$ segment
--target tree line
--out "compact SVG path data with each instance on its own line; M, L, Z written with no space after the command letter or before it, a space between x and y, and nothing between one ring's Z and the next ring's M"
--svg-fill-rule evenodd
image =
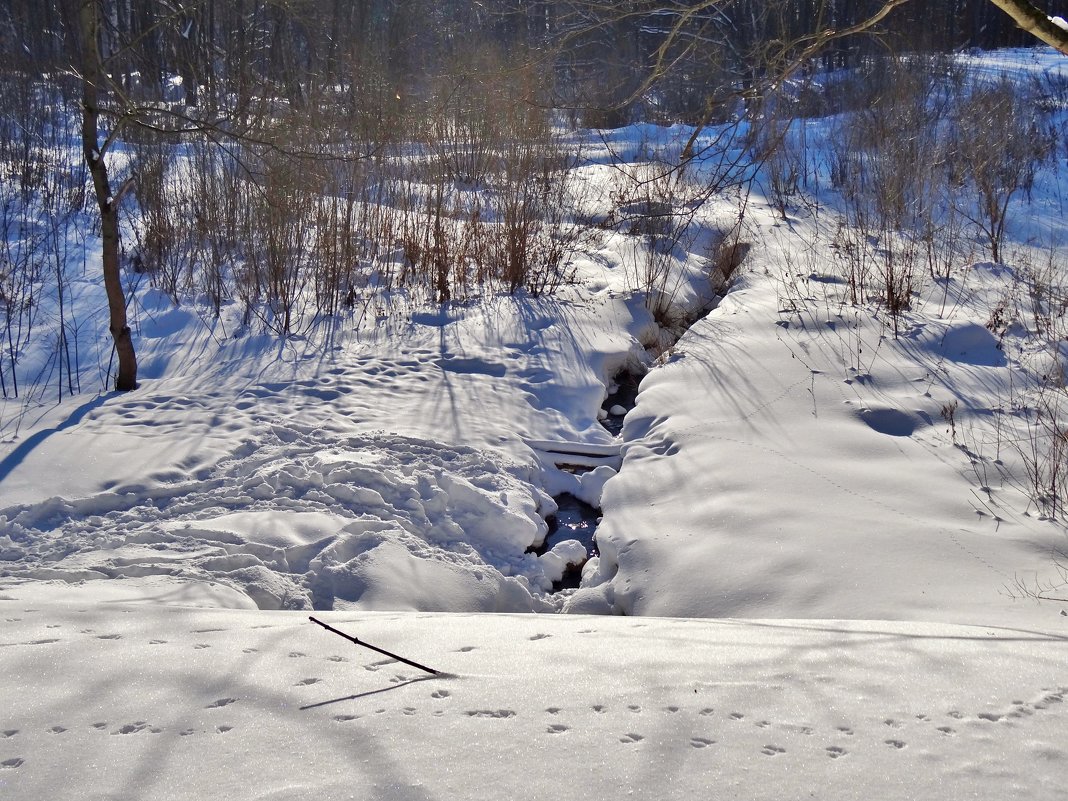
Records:
M386 114L419 105L436 77L476 72L506 64L537 63L545 72L542 101L585 109L634 108L642 99L633 96L658 66L662 97L656 99L660 112L692 117L707 101L710 89L732 81L751 81L824 31L850 28L872 17L887 2L878 0L626 0L607 4L582 0L336 0L88 0L100 16L100 48L116 84L130 100L181 101L185 107L204 109L196 118L233 117L271 96L300 109L328 92ZM850 67L869 56L886 52L941 52L1028 44L1034 40L993 2L971 0L898 1L898 8L865 34L835 41L819 54L824 67ZM0 44L7 67L69 76L78 44L79 9L87 0L6 0L0 10ZM1032 5L1042 12L1055 13L1057 2L1039 0Z
M12 373L39 273L19 268L35 258L25 214L72 214L80 196L96 202L119 390L135 388L137 369L122 278L125 268L145 269L177 300L194 275L217 309L225 299L240 299L249 314L267 309L270 327L289 334L307 285L301 259L316 258L313 307L328 314L354 299L360 279L353 264L401 264L375 279L390 285L419 278L440 302L464 292L472 281L499 281L509 290L547 291L564 279L570 238L558 134L561 113L572 126L607 128L638 120L706 125L750 116L787 74L854 68L893 52L930 53L1033 42L1019 25L1050 29L1044 14L1054 3L1007 0L623 0L611 4L589 0L51 0L5 0L0 6L0 159L7 169L0 213L8 253L0 280ZM77 137L82 157L80 181L60 144L66 132ZM125 231L121 215L124 204L137 206ZM130 158L110 158L121 146Z

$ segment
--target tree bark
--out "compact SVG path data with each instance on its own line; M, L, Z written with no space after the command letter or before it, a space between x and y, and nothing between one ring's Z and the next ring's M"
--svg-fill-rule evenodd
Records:
M101 218L102 244L102 270L110 317L109 324L118 360L115 389L121 391L134 390L137 385L137 362L130 329L127 322L126 302L121 280L120 260L119 197L113 196L108 173L98 134L100 89L103 73L99 48L100 0L82 0L79 13L82 67L82 143L84 157L92 180Z
M1053 23L1047 15L1027 0L989 0L1011 17L1021 29L1068 56L1068 31Z

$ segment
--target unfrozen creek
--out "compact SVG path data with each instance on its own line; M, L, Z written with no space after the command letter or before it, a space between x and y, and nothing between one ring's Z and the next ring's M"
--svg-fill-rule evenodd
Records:
M543 544L530 550L539 555L546 553L557 544L566 540L577 540L586 548L587 558L598 556L596 533L603 511L568 492L553 496L558 510L545 519L550 529ZM609 432L618 437L622 431L626 414L634 408L642 376L630 370L624 370L616 375L608 389L608 394L602 405L605 415L601 420L602 424ZM570 565L561 580L553 584L554 591L578 588L581 577L581 566ZM593 468L582 465L568 464L562 459L559 466L571 472L579 473Z
M530 548L530 552L543 555L556 545L567 540L577 540L585 547L587 559L598 555L596 532L602 517L602 510L587 503L568 491L554 496L558 509L546 518L549 528L545 541L539 546ZM600 419L603 427L618 439L621 435L627 414L635 407L641 382L647 372L643 369L624 368L613 377L607 389L606 397L602 403ZM561 469L578 474L594 469L596 462L587 460L596 454L592 451L570 453L563 447L558 449L543 443L539 448ZM571 564L567 568L561 580L553 584L553 592L577 588L580 584L582 565ZM674 332L671 344L681 338L682 333L716 306L719 298L715 297L709 306L691 318L682 331ZM748 250L747 246L738 256L740 262Z

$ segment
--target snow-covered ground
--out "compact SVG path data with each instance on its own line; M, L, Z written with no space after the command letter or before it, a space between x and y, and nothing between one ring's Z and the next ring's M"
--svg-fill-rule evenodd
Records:
M959 263L947 281L926 280L895 334L877 305L850 306L828 233L830 213L797 212L785 223L755 196L741 233L751 250L726 297L669 349L644 301L640 240L612 231L576 267L579 280L551 298L495 297L467 304L401 308L283 340L245 328L232 307L218 320L148 289L137 293L135 323L143 386L129 395L83 393L54 404L7 402L0 415L0 786L11 798L547 798L561 795L774 798L1061 798L1068 784L1064 693L1068 692L1068 601L1030 599L1028 591L1062 587L1066 529L1029 499L1020 419L1010 414L1043 355L1023 318L994 333L985 325L1021 285L1019 267ZM552 592L566 565L586 552L567 540L537 556L557 494L566 490L605 510L579 589ZM1036 231L1063 253L1060 181L1047 174L1013 232L1019 259L1042 256L1025 241ZM697 308L714 296L701 233L674 249L667 288L677 307ZM649 370L619 439L600 425L601 405L621 369ZM352 645L307 621L310 610L332 625L445 672L435 678ZM92 272L73 281L79 319L92 320L101 297ZM738 211L726 200L711 203L696 221L704 233L728 226ZM613 133L612 151L639 153L654 128ZM584 474L557 469L555 462L601 465ZM582 177L596 183L612 170L592 163Z
M291 612L181 608L125 593L121 582L96 582L58 593L54 587L33 583L3 591L4 720L0 724L0 784L6 798L240 799L550 799L577 793L584 797L922 799L1063 797L1068 751L1065 742L1068 645L1063 634L927 623L772 620L677 620L646 618L385 613L327 614L327 618L353 635L448 673L436 678L352 645Z

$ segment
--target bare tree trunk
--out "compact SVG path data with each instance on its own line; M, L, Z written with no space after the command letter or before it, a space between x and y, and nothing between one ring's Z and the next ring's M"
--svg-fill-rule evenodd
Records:
M119 251L120 241L118 209L120 198L113 195L104 156L99 143L98 132L100 85L103 78L98 38L101 0L82 0L79 13L82 65L82 142L84 158L93 181L94 190L101 217L102 243L102 269L110 316L110 329L115 345L118 362L115 390L128 391L136 388L137 362L130 329L127 323L126 301L121 282Z
M1053 23L1049 17L1034 5L1026 0L989 0L995 5L1001 9L1013 19L1020 28L1068 56L1068 31Z

